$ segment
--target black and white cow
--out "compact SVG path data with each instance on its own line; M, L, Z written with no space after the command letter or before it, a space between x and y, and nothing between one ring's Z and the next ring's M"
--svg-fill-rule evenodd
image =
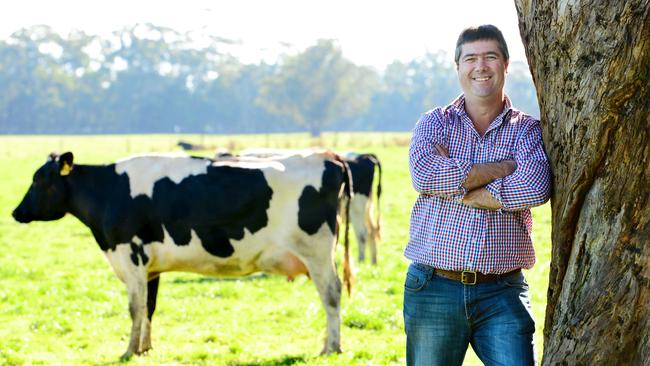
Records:
M376 155L369 153L360 154L352 152L342 154L348 164L352 175L354 195L351 200L349 217L355 232L358 244L358 258L360 262L365 261L366 243L369 248L372 264L377 264L377 247L381 237L380 197L382 190L381 179L382 175L381 164ZM296 150L290 149L258 148L250 148L242 151L239 156L244 157L276 158L280 159L295 154L304 154L310 151L321 151L317 149ZM214 159L230 159L234 157L230 154L225 155L217 153ZM373 194L375 187L375 171L378 172L376 183L376 198Z
M345 163L334 154L318 153L268 161L248 162L222 161L184 156L138 156L107 165L73 165L73 154L68 152L59 156L54 154L34 173L33 182L23 200L12 214L18 222L58 220L69 212L89 227L117 276L127 286L132 327L129 344L124 357L145 352L151 348L151 321L155 309L160 273L171 271L182 271L221 276L240 276L262 271L285 275L289 278L302 274L308 274L316 286L327 316L327 335L323 353L340 352L340 307L341 283L336 271L334 257L338 231L337 216L341 195L350 196L350 176ZM349 292L350 277L347 239L345 243L344 280Z
M356 234L358 245L358 258L362 263L365 259L366 242L368 244L370 252L372 264L377 264L377 246L381 238L381 221L380 198L382 191L382 186L381 181L382 173L381 164L376 155L369 153L360 154L356 153L347 153L343 155L350 168L353 179L353 190L354 194L351 201L349 217ZM375 170L378 171L376 190L376 201L373 197Z

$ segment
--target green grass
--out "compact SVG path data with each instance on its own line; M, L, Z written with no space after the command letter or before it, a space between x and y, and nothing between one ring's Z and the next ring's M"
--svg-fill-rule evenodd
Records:
M403 365L405 356L402 311L403 279L408 264L402 253L407 241L409 214L416 195L411 187L407 164L408 134L325 134L320 141L312 142L306 135L194 136L149 135L145 136L0 136L0 365L260 365ZM153 324L153 349L148 355L121 362L118 358L126 348L130 327L125 286L115 277L87 228L70 215L56 222L43 222L21 225L13 221L11 213L29 186L33 172L43 163L50 151L74 151L76 163L104 163L136 153L175 150L179 139L214 147L225 147L236 150L259 146L294 148L320 144L337 149L377 153L382 162L384 173L384 194L382 202L383 240L379 249L379 265L357 264L357 283L352 297L342 296L342 355L318 356L325 334L325 318L313 284L304 276L291 283L278 276L257 276L233 280L214 279L186 273L166 273L162 275L158 304ZM546 205L534 210L534 240L538 261L534 269L526 273L532 290L533 313L537 323L536 340L537 355L541 357L542 335L550 259L550 207ZM481 365L470 350L465 365ZM198 154L209 155L207 150Z

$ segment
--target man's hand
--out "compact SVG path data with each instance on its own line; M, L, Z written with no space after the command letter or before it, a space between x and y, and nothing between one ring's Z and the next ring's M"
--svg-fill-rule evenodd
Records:
M498 165L499 163L502 170L502 174L501 178L505 177L514 173L517 167L517 163L513 160L504 160L497 163Z
M487 189L483 188L479 188L469 192L465 195L461 202L465 205L476 208L482 209L493 210L497 210L502 208L501 204L495 199Z

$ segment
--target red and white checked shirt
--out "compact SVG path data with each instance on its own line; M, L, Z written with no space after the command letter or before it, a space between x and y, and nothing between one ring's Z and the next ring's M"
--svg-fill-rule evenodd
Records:
M541 205L549 199L551 183L550 170L544 149L539 121L513 108L507 96L503 111L492 121L483 138L478 134L465 110L465 99L462 95L448 106L436 108L424 114L415 125L409 153L409 164L413 187L420 193L411 213L410 238L404 255L414 262L425 264L437 268L457 271L468 270L498 274L521 268L531 268L536 260L531 240L532 220L530 207ZM508 159L516 160L517 168L513 174L493 181L485 187L501 204L503 208L497 211L473 208L460 203L466 192L463 185L473 164L499 161ZM448 146L449 158L436 154L435 144Z

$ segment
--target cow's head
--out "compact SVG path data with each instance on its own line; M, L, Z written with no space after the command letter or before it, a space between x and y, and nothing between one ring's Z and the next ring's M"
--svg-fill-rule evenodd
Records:
M37 170L33 177L33 181L28 191L19 206L14 210L12 214L16 221L23 223L27 223L35 220L42 221L46 221L57 220L64 216L67 210L68 188L65 182L66 177L72 171L73 163L73 155L70 151L59 156L55 154L50 155L47 162Z

